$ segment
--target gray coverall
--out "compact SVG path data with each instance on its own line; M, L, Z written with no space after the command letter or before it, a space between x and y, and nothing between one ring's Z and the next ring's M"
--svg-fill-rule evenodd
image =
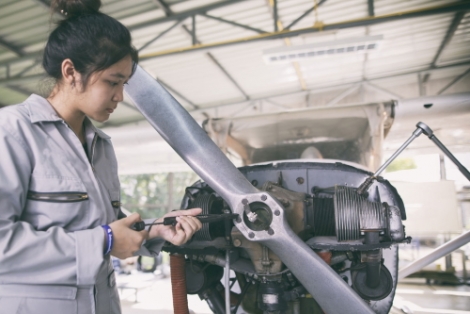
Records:
M121 312L113 268L109 256L103 256L104 244L104 232L101 226L116 220L119 211L120 191L115 154L108 136L93 126L89 119L85 120L86 139L89 157L75 134L57 114L47 100L37 95L32 95L23 103L0 110L0 314L104 314ZM137 254L144 255L158 254L164 240L156 239L146 243Z

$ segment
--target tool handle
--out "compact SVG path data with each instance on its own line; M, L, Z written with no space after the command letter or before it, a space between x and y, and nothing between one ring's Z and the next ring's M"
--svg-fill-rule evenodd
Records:
M163 225L170 225L175 226L177 223L176 218L178 217L165 217L163 221Z
M145 223L144 221L140 221L135 223L134 223L131 228L132 229L136 231L141 231L145 229Z
M238 218L238 214L214 214L212 215L200 215L196 216L201 222L202 223L208 223L222 221L227 220L227 221Z

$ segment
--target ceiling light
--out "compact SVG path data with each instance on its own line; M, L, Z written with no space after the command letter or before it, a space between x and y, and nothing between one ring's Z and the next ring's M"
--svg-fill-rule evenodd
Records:
M364 53L378 48L379 42L383 39L383 35L378 35L374 36L367 36L354 38L342 39L326 42L316 43L298 46L292 46L275 48L263 50L263 58L267 64L306 60L308 58L328 57L334 55L339 55L347 53Z

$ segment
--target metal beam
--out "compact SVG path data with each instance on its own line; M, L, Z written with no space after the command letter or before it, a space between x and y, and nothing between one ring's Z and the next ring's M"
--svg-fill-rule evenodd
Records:
M273 1L273 6L272 4L273 9L273 13L274 27L274 32L278 32L278 13L277 0L270 0Z
M404 267L398 270L398 279L400 280L420 270L434 261L456 250L460 247L470 242L470 231L467 232L448 242L440 246L432 251L428 254L416 260Z
M50 9L50 3L46 2L46 0L32 0L37 3L38 3L44 7L45 8Z
M368 78L359 81L336 85L331 85L337 87L344 86L349 86L356 83L367 82L399 77L409 75L425 74L431 72L458 67L464 67L470 66L470 61L469 61L439 66L437 66L434 68L430 68L420 70L408 71L391 75L386 75ZM16 78L8 79L0 79L0 86L21 84L32 82L36 82L41 79L47 76L43 73L41 74L36 74L28 76ZM281 94L268 97L258 98L252 98L249 100L260 100L268 98L272 98L276 97L285 96L297 93L305 93L309 91L297 91L291 93ZM235 102L231 102L230 104L240 103L240 101ZM317 89L311 89L310 92ZM227 103L223 103L224 106ZM329 87L331 90L331 86Z
M196 105L186 97L184 96L169 85L161 80L157 79L161 84L173 94L180 98L186 102L195 109L196 109L200 108ZM174 15L174 14L169 6L162 0L156 0L158 5L159 5L164 12L167 17ZM196 35L195 15L192 15L192 30L191 34L192 38L192 44L195 45L196 43ZM168 31L173 28L179 24L183 21L183 20L184 19L180 20L171 27Z
M290 30L290 28L296 24L311 12L317 8L325 2L328 0L322 0L316 5L315 5L311 8L306 11L299 17L289 24L284 30Z
M192 17L192 27L191 31L192 43L193 46L197 44L196 29L196 17L194 14Z
M350 87L354 84L368 83L389 78L410 75L415 75L418 73L424 73L437 71L454 67L459 67L465 65L470 67L470 62L465 62L465 63L443 66L431 69L431 68L419 71L406 72L389 76L384 76L372 78L355 82L332 86L312 89L303 91L297 91L282 93L264 97L252 98L249 101L249 105L251 106L253 102L261 101L265 101L285 110L289 110L290 108L277 103L273 99L280 97L300 95L306 95L312 93L314 94L320 92L331 90L335 88ZM208 106L201 108L197 108L187 111L192 114L203 114L210 110L217 110L223 107L228 107L238 105L245 105L248 101L230 101L226 102L222 102L216 105ZM157 80L172 93L177 95L177 93L170 87L160 80ZM145 118L138 118L131 123L146 120ZM118 125L124 125L131 122L123 122ZM0 86L2 85L2 81L0 79ZM178 94L183 99L185 98Z
M241 87L234 79L218 61L210 52L206 53L206 54L211 61L218 67L235 86L244 96L248 101L249 97L244 91ZM182 25L182 29L188 34L191 36L192 41L192 45L201 44L199 40L197 39L196 32L195 17L193 14L193 20L192 31L191 31L184 25ZM167 12L168 16L172 16L174 13L168 8ZM188 102L194 107L196 107L192 102Z
M228 72L218 61L211 53L207 53L207 55L211 60L225 75L236 87L243 95L248 101L250 98L248 95L236 81Z
M375 0L368 0L368 15L371 17L375 16L374 1Z
M28 76L23 77L9 78L0 79L0 86L11 85L22 84L32 82L36 82L45 77L45 74L37 74Z
M205 13L200 13L199 15L225 23L239 27L250 30L254 31L261 34L267 33L267 32L260 29L256 28L243 24L238 23L233 21L228 20L218 17L213 16Z
M48 10L50 11L51 9L51 1L47 0L32 0L37 3L38 3ZM64 17L65 15L64 13L60 12L54 12L52 13L58 15L56 16L60 16Z
M451 40L463 18L466 12L459 12L457 13L456 13L454 18L442 42L431 64L432 67L435 67L443 51Z
M38 65L39 65L40 61L38 59L37 61L30 65L26 67L14 76L17 77L21 77L21 76L29 71Z
M162 37L166 34L173 29L182 22L183 22L183 19L177 21L171 26L162 32L154 38L149 41L143 45L143 46L138 49L139 52L147 47Z
M458 76L447 85L438 92L437 95L441 95L442 94L446 91L451 87L456 84L462 80L469 74L470 74L470 68L469 68L462 74Z
M324 105L326 106L330 106L335 105L340 101L357 90L357 89L363 85L360 83L357 84L355 84L341 93Z
M227 0L207 5L192 9L177 13L172 14L163 18L160 18L136 24L127 28L131 31L138 30L150 26L167 22L171 20L177 20L184 19L196 14L203 13L219 8L235 4L239 2L248 1L246 0Z
M398 74L381 76L366 79L354 82L337 85L334 85L326 87L309 89L310 90L288 92L286 93L275 94L270 96L264 97L251 97L250 101L258 101L265 100L272 103L269 99L280 97L289 96L300 95L329 90L333 88L349 87L354 84L358 84L382 80L384 79L395 78L410 75L415 75L420 73L424 73L437 71L450 68L464 66L469 66L470 62L465 62L457 64L425 69L420 71L411 71L403 72ZM195 113L203 111L245 103L247 101L229 101L220 103L212 106L207 106L197 110L192 110L188 112Z
M173 94L177 96L182 99L190 105L195 109L199 109L200 108L191 101L173 88L166 83L160 79L157 78L157 81L160 83Z
M18 47L8 42L1 38L0 39L0 46L2 46L7 49L14 53L18 56L24 56L24 52Z
M417 76L418 80L418 84L419 94L421 96L425 96L426 94L426 90L425 86L424 79L425 76L429 76L429 73L424 73L426 74L420 73L419 72Z
M40 5L47 10L50 11L51 9L50 3L47 3L46 0L31 0L34 2Z
M293 61L292 64L296 73L300 86L302 90L306 90L307 89L307 85L304 78L303 77L300 65L297 61ZM277 8L275 7L276 3L277 2L269 1L269 7L274 18L277 22L276 24L280 30L284 30L284 26L281 20L278 19ZM284 38L284 43L285 41L286 46L292 46L292 41L291 43L290 38Z
M249 96L246 93L236 81L228 72L218 61L210 52L205 53L211 61L222 71L225 75L235 86L238 90L242 93L246 100L249 100ZM192 35L190 29L189 31L185 25L181 27L190 35ZM198 45L201 45L200 41L196 39Z
M6 87L9 89L26 96L27 98L30 94L31 95L32 92L23 88L19 86L15 86L7 85Z
M412 10L372 17L368 17L352 20L329 24L324 24L320 27L315 26L294 30L285 30L272 33L260 34L254 36L219 42L199 45L196 48L191 46L168 50L142 55L141 58L143 60L166 55L176 54L198 50L207 49L262 40L268 40L297 36L303 34L322 31L343 29L347 28L374 25L386 22L395 21L410 18L426 16L453 12L470 10L470 1L467 0L439 6L429 7L422 9Z
M154 0L156 1L158 6L163 10L166 16L169 16L171 14L171 10L167 3L162 0Z
M403 97L386 89L376 85L370 82L365 82L366 87L368 87L372 89L387 95L390 97L400 100L404 98Z
M323 30L343 29L352 27L372 25L395 20L446 13L465 11L470 9L470 1L466 0L459 2L441 6L430 7L422 9L401 12L379 16L372 18L369 17L327 25L323 25ZM292 31L285 29L281 32L263 34L256 36L221 42L206 44L195 47L185 47L171 50L167 50L140 56L141 60L172 54L188 52L199 49L205 49L267 39L271 39L291 37L306 33L317 32L321 30L318 28L311 27ZM234 4L238 2L246 1L248 0L228 0L225 1L178 13L168 17L156 19L129 27L130 30L136 30L145 27L177 19L185 18L195 14L212 10L221 7ZM4 66L10 64L37 58L41 58L43 50L31 53L26 53L23 57L6 59L0 62L0 66ZM32 43L37 44L44 41Z
M226 0L219 2L210 4L196 8L173 14L173 15L155 19L133 25L128 27L131 32L137 30L147 27L167 22L173 20L181 20L191 16L195 14L203 13L230 5L249 0ZM2 66L10 63L19 62L42 56L43 50L35 52L24 54L24 57L21 57L21 59L15 58L0 61L0 66ZM46 3L45 0L33 0L38 3L39 3L45 7L50 8L49 4ZM39 44L45 42L42 40L40 41L32 42L31 45ZM123 17L123 18L133 16L132 14Z
M431 63L431 67L435 67L442 53L447 46L451 40L462 20L466 12L457 12L454 17L445 36L438 49L438 50ZM423 79L423 83L427 82L430 76L426 75Z
M25 54L21 57L10 58L5 60L0 61L0 66L6 66L10 65L14 63L20 63L34 59L42 59L43 50Z

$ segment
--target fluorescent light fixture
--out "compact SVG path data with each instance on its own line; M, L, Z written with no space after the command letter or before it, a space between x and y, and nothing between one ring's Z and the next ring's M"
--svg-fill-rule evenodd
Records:
M378 48L379 42L383 39L383 35L378 35L374 36L368 36L336 40L327 42L316 43L298 46L291 46L268 49L263 51L263 58L267 64L275 63L279 63L304 60L308 58L328 57L334 55L341 55L347 53L364 53Z

